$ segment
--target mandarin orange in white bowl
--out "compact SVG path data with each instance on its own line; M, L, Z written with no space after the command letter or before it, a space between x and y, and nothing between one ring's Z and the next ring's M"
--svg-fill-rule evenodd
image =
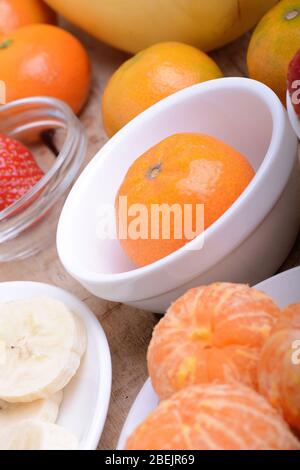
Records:
M269 88L260 83L243 78L224 78L189 87L162 100L138 116L118 132L99 152L82 173L73 188L63 209L58 227L57 246L60 258L67 271L93 294L101 298L125 303L138 308L163 313L173 301L190 288L219 280L255 284L273 275L282 264L295 241L299 227L299 211L300 189L297 168L297 139L291 127L281 102ZM204 237L199 236L169 255L146 266L137 268L125 253L116 236L116 225L114 220L111 233L115 235L104 239L97 230L104 206L114 207L116 196L128 169L139 156L164 139L177 133L199 133L209 135L224 142L246 157L255 172L255 176L242 194L221 217L205 230Z
M116 214L118 234L125 233L127 237L119 238L123 250L136 266L145 266L165 257L181 248L220 218L232 205L244 191L254 176L254 171L245 157L230 146L219 140L208 135L196 133L177 133L163 140L139 157L128 170L116 197ZM146 237L136 238L136 230L131 230L136 218L136 213L132 217L130 208L141 206L147 210L147 214L139 225L139 233L144 230ZM123 214L123 204L119 202L126 199L128 210L127 214Z

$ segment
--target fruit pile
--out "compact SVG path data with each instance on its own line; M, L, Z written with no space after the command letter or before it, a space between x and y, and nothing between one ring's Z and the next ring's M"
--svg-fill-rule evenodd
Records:
M300 450L300 443L289 427L300 431L300 362L293 347L295 339L300 338L300 304L291 306L281 311L271 298L263 293L245 285L218 283L190 290L173 304L155 328L148 350L148 368L154 390L162 401L158 407L133 433L128 440L126 448L130 450L162 450L166 449L187 450Z
M138 114L166 96L188 86L222 76L219 67L206 55L195 48L184 44L167 42L154 45L140 52L126 62L113 74L104 92L102 103L103 122L108 136L111 136ZM247 58L249 77L262 82L274 90L285 105L286 98L288 66L300 47L300 0L282 0L265 15L254 32L248 50ZM300 80L299 69L299 58L292 69L293 80Z
M84 326L78 316L74 315L62 302L48 298L33 298L31 299L0 304L0 450L60 450L75 449L79 446L77 439L71 432L56 424L60 406L63 398L63 390L78 371L83 356L86 348L86 335Z
M22 2L15 0L0 0L0 80L5 83L7 101L32 96L44 95L58 98L69 104L75 113L79 113L83 108L89 95L91 76L91 68L88 54L80 43L72 34L56 26L56 14L40 0L29 0ZM223 77L222 72L212 58L194 46L195 41L189 40L193 45L176 42L160 42L157 38L154 44L138 53L127 61L113 74L104 90L102 101L102 110L103 124L108 136L112 136L131 120L150 106L173 93L194 84ZM298 91L294 86L299 80L299 56L293 57L300 48L299 24L300 18L300 3L296 0L283 0L265 15L254 32L249 47L247 60L250 77L257 79L269 85L285 103L286 84L289 62L289 89L297 112L299 112L300 101ZM241 4L238 18L241 23L247 18L250 25L233 23L238 30L230 32L230 28L226 28L229 36L220 40L220 44L227 42L230 36L234 37L260 18L275 2L271 0L263 2L255 11L246 4ZM196 43L206 50L216 46L215 39L209 36L206 41L203 37ZM144 266L148 261L139 259L135 264ZM207 15L206 9L202 5L198 14ZM233 5L226 14L229 19L234 12ZM52 6L59 9L63 6L55 1ZM106 15L100 7L95 14ZM69 14L68 6L64 5L64 13ZM170 247L161 252L170 253ZM139 253L133 258L140 258ZM83 11L82 19L86 18ZM158 259L160 255L152 257Z
M190 17L199 19L185 25L185 15L178 11L174 11L174 5L170 2L157 23L156 7L148 0L141 2L118 2L118 7L102 7L97 1L87 5L79 0L74 8L74 2L63 2L59 0L48 0L49 5L111 44L138 54L124 63L112 76L104 92L102 104L103 121L107 134L111 136L138 114L159 100L185 87L222 76L222 72L212 59L203 52L222 46L252 27L263 16L252 36L247 57L249 76L270 86L284 103L286 94L286 80L289 64L300 48L300 0L264 0L253 5L249 0L242 2L229 1L223 6L198 2L196 7L189 6L192 12ZM41 0L0 0L0 62L1 78L6 84L8 101L28 96L45 95L65 100L77 114L83 108L89 93L91 74L89 58L84 48L74 36L55 25L57 15ZM148 21L155 11L155 22ZM139 34L131 34L140 29ZM168 21L173 12L174 16Z
M187 2L140 0L110 2L67 0L0 0L0 92L5 91L6 102L34 96L46 96L62 100L77 114L81 113L90 95L92 73L89 54L75 36L58 25L58 18L52 8L110 44L135 54L127 60L112 74L103 92L101 107L103 126L108 137L112 137L132 120L159 101L187 87L223 77L223 71L206 52L226 44L258 24L252 35L247 54L248 77L269 85L285 106L287 91L300 119L300 0L191 1ZM148 350L148 367L153 387L161 402L155 411L136 429L127 442L127 450L147 449L168 450L248 449L300 450L300 443L296 435L300 430L300 361L293 347L300 339L300 304L291 305L282 311L269 296L245 285L218 283L190 290L173 304L155 328ZM119 238L124 252L136 267L143 267L172 254L214 224L239 198L255 176L247 156L212 136L187 132L168 136L134 161L119 188L115 203L115 212ZM78 442L71 432L56 423L65 388L77 372L86 348L86 334L78 318L61 303L52 299L34 299L0 304L0 449L77 449ZM13 216L37 198L34 188L45 175L30 150L12 137L0 134L0 222L11 205ZM167 237L163 235L160 214L157 227L151 226L152 207L192 207L190 238L185 231L178 236L175 214L170 220ZM141 221L134 235L130 235L131 213L122 214L122 198L130 208L141 204L146 210L146 236L135 236L144 227ZM197 224L197 206L205 207L204 224ZM19 201L17 210L12 206Z

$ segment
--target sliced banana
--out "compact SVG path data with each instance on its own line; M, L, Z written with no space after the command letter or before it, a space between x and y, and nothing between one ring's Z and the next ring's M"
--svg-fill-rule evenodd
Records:
M46 399L42 399L29 403L11 403L0 401L0 433L1 430L27 419L37 419L51 423L55 423L58 417L59 409L63 396L63 392L61 391Z
M67 308L62 302L49 298L32 298L32 299L0 304L0 399L12 403L24 403L49 397L64 388L75 374L80 364L80 360L86 349L86 333L82 321Z
M40 420L26 420L10 427L4 431L0 431L0 450L74 450L78 448L78 440L74 435L62 427L52 423L48 423Z

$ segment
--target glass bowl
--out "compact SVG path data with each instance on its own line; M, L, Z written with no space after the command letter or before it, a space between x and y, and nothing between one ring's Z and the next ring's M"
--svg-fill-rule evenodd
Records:
M45 173L42 179L16 202L0 212L0 262L25 258L36 253L55 240L55 236L59 215L69 190L81 167L85 155L87 139L82 125L71 109L64 103L54 98L42 97L35 97L14 101L0 107L0 133L6 134L21 141L30 148Z

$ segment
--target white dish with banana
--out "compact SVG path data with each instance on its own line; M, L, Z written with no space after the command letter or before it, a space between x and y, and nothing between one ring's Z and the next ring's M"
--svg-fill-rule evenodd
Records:
M97 448L105 421L111 392L111 358L105 334L98 321L89 309L74 296L63 290L50 285L31 282L9 282L0 284L0 450L92 450Z

